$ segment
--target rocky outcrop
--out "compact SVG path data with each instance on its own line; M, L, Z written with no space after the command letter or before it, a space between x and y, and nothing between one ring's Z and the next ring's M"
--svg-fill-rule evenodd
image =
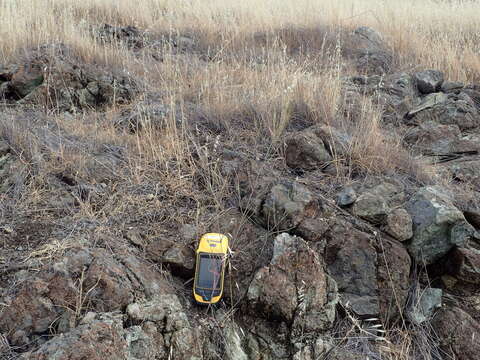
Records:
M347 223L337 224L329 230L325 257L329 272L337 282L342 304L350 308L358 315L376 315L380 311L378 298L377 277L376 279L377 254L375 249L370 242L370 237L366 234L354 229Z
M129 350L127 341L124 337L125 333L123 326L121 315L109 315L103 319L95 320L87 324L81 325L70 332L55 337L41 346L38 350L24 354L21 359L37 360L56 359L61 360L95 358L101 357L118 360L122 359L138 359L135 357L129 357Z
M0 68L0 98L12 103L25 104L31 104L60 111L84 110L98 108L106 105L127 103L137 94L137 87L133 79L120 73L116 74L85 64L80 64L73 54L72 50L61 44L42 45L38 50L33 51L19 64L8 65Z
M348 222L339 221L331 227L325 235L327 240L325 253L325 257L329 273L337 282L342 304L350 309L359 316L376 316L380 315L387 318L396 314L403 308L407 297L408 289L408 278L410 270L410 259L404 247L397 243L384 239L372 239L371 235L356 229Z
M344 204L353 204L351 210L353 215L366 220L375 225L380 226L383 230L396 239L402 241L409 240L412 236L412 218L402 206L405 200L405 195L401 187L391 182L374 180L371 184L354 184L347 193L345 188L337 197L337 204L341 199Z
M293 333L300 332L304 334L325 331L332 325L335 318L335 307L337 299L335 282L327 276L322 259L307 245L303 239L283 233L275 238L273 254L270 264L257 272L249 287L247 295L251 308L270 319L276 318L291 324Z
M122 43L129 48L137 49L141 48L145 46L148 40L148 34L145 32L134 26L129 25L125 26L115 26L108 24L104 24L95 30L94 34L98 39L103 41L107 43L115 41Z
M200 335L196 330L191 327L186 314L176 295L170 294L155 296L150 300L145 302L129 304L126 310L128 316L135 324L151 324L152 329L156 330L157 337L162 339L160 343L164 346L163 353L167 354L167 349L171 349L170 352L175 358L182 359L202 359Z
M451 156L472 153L480 151L480 139L479 135L473 134L469 134L463 135L458 126L459 125L443 125L433 121L426 121L413 128L409 129L404 139L405 143L412 147L413 151L426 155L446 155L451 154Z
M415 124L420 124L425 121L432 120L444 125L458 125L461 131L478 127L480 123L480 119L478 111L472 99L466 93L454 94L447 94L439 92L440 93L432 93L427 95L421 99L420 103L409 111L406 116L410 123Z
M63 326L65 332L74 327L84 306L98 312L109 312L123 309L139 295L146 297L150 297L161 292L168 292L170 287L162 276L150 268L147 263L132 254L126 254L120 258L115 257L103 248L73 248L59 261L52 266L44 268L40 275L30 278L9 302L9 306L2 308L0 322L0 331L9 335L11 341L20 347L31 343L43 335L55 330L59 324L59 318L65 318L67 326Z
M42 360L47 359L77 359L96 358L103 356L109 359L121 359L134 360L160 358L172 356L176 359L185 360L203 359L199 338L199 332L191 328L186 315L176 296L168 294L155 297L148 302L130 304L126 310L127 316L117 313L103 313L99 314L91 312L87 313L78 326L67 333L56 336L42 345L36 350L23 354L22 359Z

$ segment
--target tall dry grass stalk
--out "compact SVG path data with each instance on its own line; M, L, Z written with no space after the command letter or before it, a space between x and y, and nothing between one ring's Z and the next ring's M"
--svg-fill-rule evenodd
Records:
M0 61L5 60L18 49L44 42L59 41L76 44L86 55L103 51L88 35L89 24L107 23L134 25L154 31L187 30L201 34L208 39L218 41L222 38L224 47L249 37L256 32L269 31L290 25L303 28L322 26L351 28L360 25L372 26L386 35L393 45L400 67L424 67L442 68L450 78L464 81L480 75L480 61L478 57L480 35L476 32L480 3L475 1L407 0L403 1L387 0L381 2L374 0L325 0L321 1L307 0L270 0L259 2L254 0L236 1L214 0L209 1L199 0L182 1L170 0L142 0L133 2L124 0L86 0L81 2L66 0L1 0L0 5L0 35L2 39L0 46Z

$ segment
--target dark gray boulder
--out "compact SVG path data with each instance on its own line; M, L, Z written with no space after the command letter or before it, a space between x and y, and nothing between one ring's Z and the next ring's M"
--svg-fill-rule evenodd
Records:
M315 133L308 129L291 135L286 139L285 158L286 162L289 167L295 169L310 170L321 169L329 165L332 161L332 157L326 148L323 142Z
M443 73L437 70L426 70L417 72L413 75L417 83L418 88L421 93L426 94L433 93L439 91L444 80L444 76Z
M346 42L345 51L348 55L352 57L359 73L374 74L382 74L386 73L391 69L393 56L392 57L392 52L380 33L369 27L360 27L355 29Z
M420 264L431 264L438 260L450 251L454 246L465 246L473 235L475 231L471 225L466 221L462 212L457 208L453 204L447 193L441 188L437 186L420 188L404 206L411 216L413 223L413 236L408 245L409 252L416 261Z
M405 241L409 239L413 236L412 223L412 219L409 213L405 209L401 208L397 208L388 213L386 221L385 231L390 235L396 239L400 241Z
M347 187L343 189L337 194L336 201L336 203L340 206L347 206L352 204L356 201L357 197L357 195L355 191L352 187Z
M457 125L462 131L475 128L480 125L480 116L474 102L468 94L462 92L458 94L446 94L437 92L426 95L417 106L413 107L406 115L406 119L411 123L417 125L423 122L432 120L443 125Z

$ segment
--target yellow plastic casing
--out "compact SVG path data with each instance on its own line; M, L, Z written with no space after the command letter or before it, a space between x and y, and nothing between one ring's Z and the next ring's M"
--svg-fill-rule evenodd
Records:
M211 301L205 301L202 297L195 292L197 281L199 262L200 258L200 254L207 254L224 255L226 260L228 249L228 237L222 234L216 233L207 233L201 237L198 247L196 251L196 266L195 277L193 287L193 292L195 300L199 303L206 304L214 304L218 302L221 298L223 294L225 263L222 267L222 271L220 285L220 295L212 297Z

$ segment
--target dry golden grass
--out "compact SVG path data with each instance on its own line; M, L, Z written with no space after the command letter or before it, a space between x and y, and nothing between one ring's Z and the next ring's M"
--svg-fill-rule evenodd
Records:
M323 27L332 29L351 28L360 25L372 26L383 33L391 41L401 67L416 67L423 66L443 69L451 79L466 80L478 77L480 69L478 33L476 29L480 4L474 1L410 0L401 1L387 0L381 2L373 0L325 0L321 1L301 0L262 1L248 0L242 2L218 0L207 1L141 0L136 2L107 0L87 0L79 2L66 0L44 0L32 2L27 0L1 0L0 5L2 42L0 46L0 58L7 59L16 49L47 42L60 41L75 45L81 49L85 56L104 55L104 49L93 42L88 33L89 25L103 23L138 26L151 31L189 31L202 36L206 43L218 42L225 51L230 47L238 47L250 41L253 33L266 32L291 26L307 29Z
M424 67L441 69L450 80L473 81L480 78L479 41L475 27L480 4L472 2L426 0L422 1L327 0L321 1L301 0L261 1L172 1L142 0L138 1L88 0L80 2L64 0L1 0L0 47L0 63L14 61L17 53L44 43L62 42L74 48L83 61L123 69L141 78L147 91L161 91L164 102L184 109L182 104L193 103L213 122L225 130L224 140L243 141L252 147L269 139L271 146L278 146L292 118L292 104L302 103L314 110L314 121L333 123L340 104L340 78L351 70L341 57L341 34L361 25L371 26L383 33L395 52L395 66L406 71ZM364 106L360 122L353 130L352 158L364 170L380 173L393 168L415 173L406 153L402 153L400 141L386 137L380 128L378 113L373 106ZM164 57L164 61L159 63L147 58L136 57L119 42L106 45L98 42L92 35L92 28L105 23L120 25L135 25L151 34L179 33L190 36L196 41L196 51L191 54ZM188 140L185 133L169 125L166 132L143 137L134 147L141 158L166 163L173 158L185 164ZM234 124L245 123L240 133ZM212 61L204 62L206 56Z

